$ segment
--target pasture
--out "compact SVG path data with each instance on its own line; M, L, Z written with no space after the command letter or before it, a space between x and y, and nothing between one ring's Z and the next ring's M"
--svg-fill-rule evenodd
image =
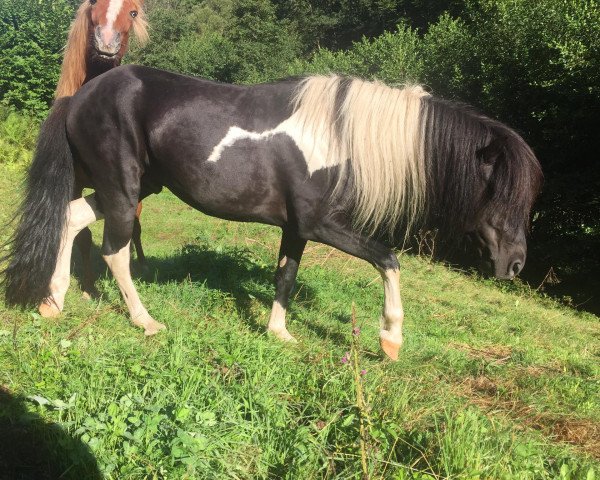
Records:
M137 272L136 285L151 314L169 329L150 339L130 323L117 287L95 248L94 257L99 298L86 302L73 281L62 317L52 320L0 306L0 478L212 479L239 478L339 479L364 478L361 454L365 454L369 479L594 479L600 475L600 335L598 317L562 307L520 284L478 279L416 256L400 255L402 296L406 312L405 339L398 363L384 359L378 345L378 323L383 295L380 277L370 265L322 245L308 244L289 312L288 329L300 342L295 345L281 343L264 333L274 291L272 280L280 233L271 227L221 221L199 214L165 191L144 201L142 225L148 268ZM0 164L0 221L4 225L19 200L20 175ZM10 476L26 460L32 476ZM353 336L351 318L353 302L360 333ZM93 226L95 242L100 242L101 222ZM357 365L351 354L358 350Z

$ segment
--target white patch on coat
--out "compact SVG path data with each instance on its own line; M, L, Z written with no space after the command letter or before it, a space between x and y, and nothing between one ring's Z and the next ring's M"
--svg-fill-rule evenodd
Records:
M261 133L248 131L236 126L230 127L226 135L213 149L207 161L212 162L217 162L223 154L226 148L233 146L237 142L242 140L263 141L267 141L277 134L284 134L293 140L303 154L310 175L320 169L333 166L341 163L340 157L333 157L329 153L329 147L326 140L327 135L320 136L320 138L315 138L314 129L302 128L297 117L297 113L293 115L281 123L273 129L262 132Z

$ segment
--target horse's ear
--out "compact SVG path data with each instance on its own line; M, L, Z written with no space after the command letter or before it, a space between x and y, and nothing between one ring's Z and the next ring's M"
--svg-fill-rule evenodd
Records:
M506 137L502 136L495 138L487 145L477 151L477 157L479 160L482 171L486 179L489 179L498 160L504 156L504 145L506 141Z

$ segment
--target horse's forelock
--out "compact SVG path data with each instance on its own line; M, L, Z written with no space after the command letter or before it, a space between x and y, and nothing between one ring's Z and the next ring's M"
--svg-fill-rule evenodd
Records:
M522 227L529 228L530 212L534 202L541 189L543 176L540 165L533 151L517 133L503 126L504 132L500 133L502 139L500 153L495 162L494 169L489 182L494 188L487 207L504 220L506 226L515 229Z

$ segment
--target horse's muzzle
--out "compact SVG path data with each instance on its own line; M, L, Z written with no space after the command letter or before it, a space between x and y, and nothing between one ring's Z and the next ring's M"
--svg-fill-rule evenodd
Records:
M104 29L99 26L97 26L94 33L94 45L98 55L107 58L115 57L121 49L121 34L110 30Z

